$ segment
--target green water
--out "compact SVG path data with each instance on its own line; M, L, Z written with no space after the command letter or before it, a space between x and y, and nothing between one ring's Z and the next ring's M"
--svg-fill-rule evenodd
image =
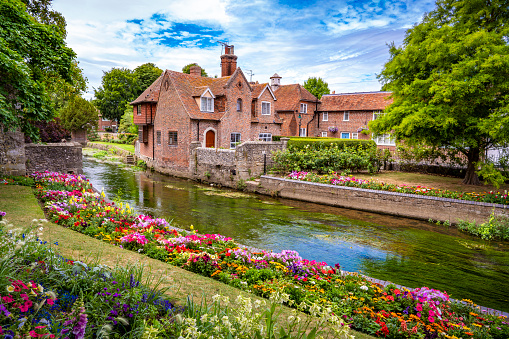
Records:
M196 182L169 177L155 173L137 173L111 165L83 159L84 173L98 190L103 188L109 198L119 195L140 212L172 220L173 224L187 228L191 225L201 233L219 233L233 238L240 243L258 248L278 251L289 249L298 251L302 257L311 260L324 261L331 265L339 263L344 270L361 272L369 276L410 287L426 286L447 291L451 297L458 299L468 298L481 305L509 312L509 243L487 242L461 233L452 227L437 226L426 222L377 214L249 194L197 184Z

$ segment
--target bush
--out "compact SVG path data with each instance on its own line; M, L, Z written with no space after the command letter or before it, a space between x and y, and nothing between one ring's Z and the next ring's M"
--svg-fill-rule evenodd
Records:
M39 121L34 124L39 130L39 138L41 142L48 143L56 143L60 142L64 139L70 139L72 134L68 131L62 126L59 118L55 118L51 121ZM25 143L31 143L37 140L31 140L30 136L25 136Z
M306 149L311 150L328 149L334 146L341 150L347 148L354 148L366 150L373 149L377 149L376 143L372 140L345 139L333 138L308 138L298 137L296 138L290 138L290 141L288 143L289 148L291 147L295 150L299 150Z

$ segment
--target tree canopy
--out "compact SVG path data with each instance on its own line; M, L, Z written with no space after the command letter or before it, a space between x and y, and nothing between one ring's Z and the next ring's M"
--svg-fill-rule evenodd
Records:
M190 70L191 66L200 66L196 63L190 63L182 68L182 72L186 74L190 74ZM204 77L208 77L208 75L204 69L202 67L201 70L201 76Z
M330 90L328 86L328 83L323 80L322 78L318 77L319 78L313 77L309 77L304 83L303 87L306 89L318 99L319 99L325 94L330 94Z
M54 113L51 102L51 97L46 90L46 81L51 78L74 85L73 77L70 72L76 56L72 50L66 46L63 35L50 26L38 22L28 14L25 5L19 0L1 0L0 5L0 124L5 128L14 129L19 128L33 139L37 139L37 129L33 123L37 121L46 121L51 119Z
M66 35L66 23L65 19L62 14L56 11L51 8L51 4L52 0L21 0L25 5L28 13L32 16L39 22L43 24L51 26L65 37Z
M154 64L152 63L146 63L141 65L134 69L134 74L136 78L137 83L140 89L138 92L136 97L138 96L146 89L161 75L163 71Z
M60 109L59 114L62 126L66 129L71 131L75 131L84 129L88 131L93 127L97 129L99 117L99 112L93 104L80 96L75 96L70 99L64 107Z
M102 82L102 86L94 90L96 99L94 102L98 109L100 110L102 117L112 120L119 121L129 103L135 99L140 90L140 86L138 85L136 76L132 70L125 68L114 68L107 72L103 72Z
M494 143L509 142L509 127L503 127L495 122L509 119L507 115L509 104L509 30L508 0L437 0L435 9L424 17L423 21L407 31L402 46L389 45L390 58L379 75L384 90L392 91L393 102L382 117L370 123L370 128L375 134L390 133L398 140L402 140L409 145L453 149L464 154L468 162L464 184L480 184L476 173L484 151Z

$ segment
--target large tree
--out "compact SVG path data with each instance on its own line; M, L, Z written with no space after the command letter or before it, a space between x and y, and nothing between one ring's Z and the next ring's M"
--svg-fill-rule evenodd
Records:
M102 86L95 90L95 104L101 112L101 116L110 120L120 121L121 118L128 104L136 98L140 89L134 72L126 68L114 68L107 72L103 72L102 82Z
M437 0L435 9L424 17L423 21L407 31L402 46L390 45L390 58L379 75L384 90L392 91L393 102L382 117L370 123L370 128L375 134L390 133L398 140L402 140L409 145L453 149L463 154L468 161L464 184L480 184L476 171L481 161L484 150L494 142L501 143L509 140L507 128L501 129L494 122L507 115L509 103L509 48L508 44L509 22L508 0Z
M134 69L134 73L139 89L139 90L136 96L138 96L146 89L161 75L163 71L156 66L155 64L151 63L146 63L141 65Z
M318 77L319 78L313 77L309 77L304 83L303 87L309 91L312 94L319 99L325 94L329 94L330 90L328 86L328 83L323 80L322 78Z
M54 113L51 102L51 98L46 89L47 79L52 78L74 85L70 72L76 56L72 50L66 46L63 35L51 26L40 23L27 13L25 5L19 0L0 0L0 124L6 129L14 129L19 128L33 139L37 139L37 129L33 122L50 120Z
M60 109L59 116L63 127L70 131L89 130L98 126L99 114L95 106L90 102L79 96L75 96L69 100L65 106Z

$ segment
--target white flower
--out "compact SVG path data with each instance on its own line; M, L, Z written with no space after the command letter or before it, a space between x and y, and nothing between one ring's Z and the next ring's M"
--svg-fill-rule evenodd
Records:
M367 286L363 285L359 287L361 288L360 289L364 291L368 291L369 288Z
M214 295L212 297L213 302L218 302L220 300L221 296L218 294Z
M14 288L12 285L8 285L10 286L7 286L7 292L11 293L14 292L15 289Z

